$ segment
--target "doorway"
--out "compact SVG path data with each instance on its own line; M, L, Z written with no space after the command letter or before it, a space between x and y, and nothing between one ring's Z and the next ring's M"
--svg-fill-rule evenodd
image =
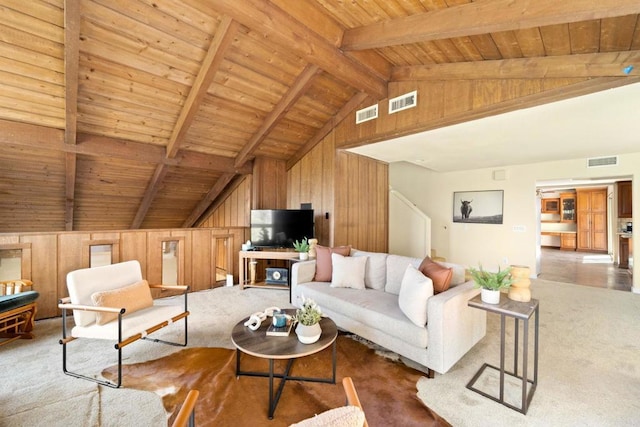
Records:
M630 233L626 234L626 222L633 221L620 211L622 183L631 183L631 177L617 177L603 179L575 180L538 182L536 186L538 227L537 254L538 277L542 279L631 292L632 285L632 256L628 257L621 248L621 243L629 243ZM590 197L593 189L603 194L594 205L599 205L600 213L592 212L588 209ZM572 197L576 200L574 215L566 218L563 203L572 206L564 202ZM631 263L631 268L626 268L627 258ZM578 203L580 196L584 202Z

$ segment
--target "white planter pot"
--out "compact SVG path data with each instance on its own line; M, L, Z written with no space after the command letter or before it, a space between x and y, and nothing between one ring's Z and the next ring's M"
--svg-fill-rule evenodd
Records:
M300 252L299 255L299 259L302 260L308 260L309 258L309 253L307 252Z
M298 323L295 331L297 335L299 341L304 344L310 344L314 343L319 340L322 332L321 328L319 323L309 326Z
M501 294L499 290L491 290L482 288L481 291L481 298L483 302L490 304L499 304L500 300L500 294Z

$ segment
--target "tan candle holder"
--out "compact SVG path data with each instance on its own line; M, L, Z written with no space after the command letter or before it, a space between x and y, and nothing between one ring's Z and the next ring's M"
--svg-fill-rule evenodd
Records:
M528 266L523 266L511 265L511 275L514 281L509 288L508 297L512 300L522 302L527 302L531 300L531 295L530 286L531 282L529 278L530 270Z

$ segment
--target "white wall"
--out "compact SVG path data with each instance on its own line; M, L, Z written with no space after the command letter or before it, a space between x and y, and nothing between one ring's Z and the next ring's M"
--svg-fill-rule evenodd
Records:
M619 156L619 166L586 169L586 159L581 159L445 173L438 173L404 162L390 164L389 171L390 186L400 192L432 219L432 249L449 260L469 266L481 264L487 269L492 270L511 264L526 265L530 267L533 274L537 274L536 263L537 217L536 182L542 180L580 178L592 178L633 176L633 194L634 229L638 230L640 214L640 153ZM502 225L452 223L453 191L504 190L504 220ZM640 267L634 262L634 292L640 293ZM494 170L504 170L507 177L503 180L493 180ZM640 249L640 237L633 240L634 254L638 254ZM525 231L514 231L514 226L524 226Z
M418 258L424 258L425 255L431 255L431 221L429 217L421 211L409 200L396 190L390 189L389 194L389 253Z

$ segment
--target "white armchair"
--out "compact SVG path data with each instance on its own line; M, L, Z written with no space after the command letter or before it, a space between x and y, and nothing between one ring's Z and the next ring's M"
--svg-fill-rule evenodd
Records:
M147 339L148 335L179 320L184 318L184 343L177 343L155 339L151 341L186 347L188 334L187 323L187 298L188 286L175 286L149 285L142 277L139 261L129 261L110 265L73 271L67 275L67 285L69 297L61 299L59 307L62 311L62 338L59 342L63 347L63 370L65 374L115 388L120 387L122 380L122 348L140 339ZM114 340L118 356L118 374L116 382L111 382L69 371L67 367L67 345L75 339L88 339ZM185 304L160 304L151 297L151 288L183 291ZM73 311L75 325L68 335L67 326L67 314L69 310Z

